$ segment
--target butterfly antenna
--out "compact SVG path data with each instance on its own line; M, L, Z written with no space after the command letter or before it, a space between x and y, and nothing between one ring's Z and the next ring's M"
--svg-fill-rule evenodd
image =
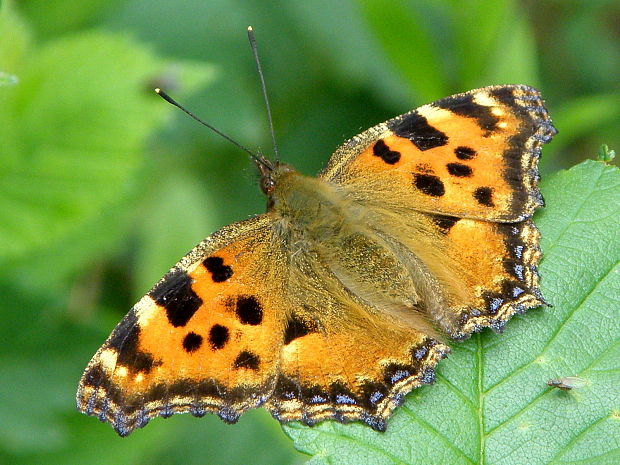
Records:
M254 34L253 29L250 25L247 30L249 42L253 53L261 83L262 91L266 107L274 153L276 160L279 160L279 155L275 135L271 111L263 72L258 54L256 40Z
M183 111L193 119L222 137L250 155L252 159L266 168L272 171L273 167L262 158L257 155L244 146L237 142L233 139L213 126L201 119L176 101L165 92L159 88L156 88L155 91L158 95L171 104Z

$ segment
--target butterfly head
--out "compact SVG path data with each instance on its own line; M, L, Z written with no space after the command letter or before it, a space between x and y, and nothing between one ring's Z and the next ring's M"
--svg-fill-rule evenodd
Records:
M267 197L271 198L274 191L278 183L282 176L288 173L294 172L294 169L289 165L277 161L273 162L261 155L255 159L260 175L260 186L262 191Z

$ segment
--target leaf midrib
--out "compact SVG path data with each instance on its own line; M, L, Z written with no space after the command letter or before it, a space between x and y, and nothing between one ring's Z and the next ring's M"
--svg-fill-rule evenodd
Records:
M476 350L478 378L477 380L478 400L478 418L479 440L479 464L484 465L485 444L486 438L484 427L484 401L485 393L482 386L483 372L483 350L480 333L476 334Z
M453 444L453 442L446 437L446 436L436 429L430 424L417 417L411 409L404 405L403 409L408 415L411 418L417 422L420 426L424 428L436 437L440 439L448 448L456 452L460 455L470 463L475 465L477 463L472 459L463 451Z

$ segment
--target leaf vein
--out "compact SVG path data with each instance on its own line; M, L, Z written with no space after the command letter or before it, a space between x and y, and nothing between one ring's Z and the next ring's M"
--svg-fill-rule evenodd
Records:
M563 453L564 453L582 436L590 430L606 420L609 419L609 415L606 415L592 423L588 425L580 431L558 451L553 457L549 463L549 465L556 463ZM593 456L588 459L592 460Z
M447 386L449 390L456 394L456 395L474 411L475 411L475 406L472 400L467 397L464 392L457 387L450 381L444 376L437 372L436 377L441 380L443 384Z
M374 446L370 443L361 441L360 439L345 434L341 431L335 432L330 432L323 429L316 429L317 433L327 436L333 437L339 439L347 439L351 442L361 447L383 455L398 465L407 465L405 462L397 457L390 454L384 449ZM304 430L306 427L296 425L292 424L289 424L288 427L293 429Z
M411 418L430 433L442 440L447 447L452 450L465 459L470 463L475 464L476 462L472 459L463 451L457 447L447 438L440 431L435 428L430 424L420 418L416 416L412 410L406 406L404 406L403 409L408 415Z

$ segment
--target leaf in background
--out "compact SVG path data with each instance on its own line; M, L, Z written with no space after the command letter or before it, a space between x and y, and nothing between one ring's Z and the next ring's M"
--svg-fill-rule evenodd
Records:
M101 33L86 33L60 39L28 55L20 67L20 84L1 94L0 125L0 159L5 167L0 174L0 257L4 259L17 257L34 249L48 247L82 225L104 214L106 207L118 201L132 189L132 180L142 161L142 151L147 138L161 119L170 109L147 90L148 81L162 66L148 50L127 38Z
M214 415L208 415L201 419L194 418L188 415L175 415L168 421L157 421L152 424L160 433L164 433L167 439L154 447L143 459L141 463L151 465L155 464L176 465L198 464L237 465L243 464L258 465L276 465L295 464L300 465L308 458L295 450L277 422L263 409L248 411L233 427L224 423Z
M556 139L545 154L552 154L548 159L560 161L556 154L565 153L581 138L591 135L598 136L600 131L606 127L617 129L620 119L620 92L605 94L598 94L571 99L559 105L553 111L554 125L558 127L563 137Z
M442 60L425 21L416 9L407 3L399 0L357 0L359 7L370 28L376 33L377 40L383 45L384 52L404 77L418 97L425 101L431 101L448 94L446 79L442 70Z
M481 75L492 68L494 64L491 58L494 54L494 50L503 50L504 43L500 41L503 31L512 31L514 23L514 2L510 0L475 0L468 2L468 7L464 9L461 0L450 0L444 3L451 6L447 11L454 36L452 47L455 51L459 63L457 84L465 86L461 91L480 86ZM500 82L486 83L487 84L501 84Z
M540 267L544 295L555 307L533 310L510 321L504 336L485 331L464 343L454 343L451 356L439 365L437 384L414 390L389 423L387 433L381 434L359 424L342 425L330 421L312 429L294 423L285 428L298 449L313 455L312 464L515 464L586 463L591 465L620 463L620 227L620 170L599 162L587 161L571 169L548 177L542 187L548 206L536 216L542 234L545 257ZM548 379L576 375L587 381L586 387L565 392L547 386Z
M10 86L15 85L19 82L17 76L3 71L0 71L0 87L5 86Z
M505 28L500 29L491 49L490 54L482 70L471 70L471 76L478 76L478 81L474 80L471 87L479 87L483 85L489 85L517 83L538 87L540 83L539 72L537 64L537 53L535 36L527 16L522 12L516 9L508 16L510 20L504 20Z
M0 15L0 69L6 69L19 77L18 84L0 88L0 275L1 314L6 327L15 328L4 335L0 360L0 429L4 432L0 441L0 463L53 463L49 456L33 459L33 455L70 449L84 439L63 420L66 412L76 419L74 393L77 379L95 344L86 347L84 328L68 327L59 315L66 314L66 286L61 277L67 263L82 263L92 259L101 243L116 238L119 222L126 222L127 208L120 207L135 190L145 145L163 117L174 111L148 88L149 80L157 76L167 63L133 40L111 33L77 33L38 47L25 47L29 29L4 2ZM181 62L174 69L183 90L204 82L209 76L209 67ZM80 452L92 455L92 450L85 448ZM64 461L57 463L80 463L84 461ZM111 431L109 438L119 439Z
M19 2L21 8L28 17L39 35L47 36L60 35L86 27L97 21L117 4L121 3L121 0L90 0L86 1L66 0L56 0L52 1L44 0L29 0L25 2Z
M75 388L80 372L95 346L101 342L101 334L72 324L55 317L59 312L54 307L62 305L51 300L48 295L39 296L28 294L0 281L0 302L10 302L10 308L20 310L2 313L4 325L15 329L3 335L3 342L0 346L0 422L0 463L20 464L119 463L137 463L136 459L163 440L155 432L136 437L136 441L123 442L109 427L77 413L75 409Z
M13 4L13 0L6 0L0 3L0 71L7 73L15 73L30 45L30 32L27 26L16 13Z
M134 91L156 69L154 60L149 53L126 40L100 34L90 34L60 40L29 55L21 67L20 84L9 94L3 95L0 119L11 123L2 126L0 140L9 141L0 148L0 160L12 160L10 166L0 174L0 257L4 258L21 254L35 247L42 247L58 239L69 230L94 215L100 214L103 206L112 202L129 187L127 182L138 165L141 145L156 117L163 111L155 106L155 100Z
M137 239L140 244L137 255L134 280L138 298L148 291L180 258L205 237L216 229L217 223L209 212L215 210L208 207L215 203L205 195L205 189L192 177L176 173L171 178L163 180L152 198L147 201L149 207L140 214L140 220L136 226L139 232Z

